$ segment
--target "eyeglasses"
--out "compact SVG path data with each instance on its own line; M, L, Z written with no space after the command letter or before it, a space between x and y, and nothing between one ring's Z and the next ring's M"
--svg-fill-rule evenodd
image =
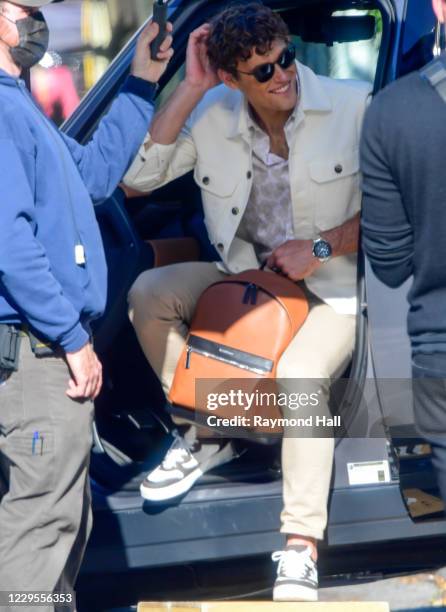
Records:
M251 72L246 72L237 70L239 73L252 76L260 83L265 83L273 77L276 63L281 69L285 69L289 68L296 58L296 49L294 45L290 43L282 52L276 62L262 64L258 66Z

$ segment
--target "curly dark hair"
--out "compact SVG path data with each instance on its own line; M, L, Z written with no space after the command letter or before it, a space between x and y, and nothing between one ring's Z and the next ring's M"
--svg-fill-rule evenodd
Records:
M208 41L208 54L211 65L215 70L220 69L224 70L237 78L237 62L246 61L253 55L253 50L260 55L266 54L271 48L274 40L281 39L288 43L290 33L288 27L280 16L269 8L258 2L246 2L231 5L214 17L210 22L211 32Z

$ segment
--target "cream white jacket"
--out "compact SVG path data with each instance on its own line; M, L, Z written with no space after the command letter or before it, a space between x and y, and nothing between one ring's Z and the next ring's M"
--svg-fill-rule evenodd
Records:
M251 134L248 128L247 102L241 93L221 85L209 91L193 112L175 144L161 145L153 142L148 134L124 180L126 185L140 191L151 191L194 169L194 179L201 188L206 225L210 240L220 253L226 270L236 273L259 265L252 245L235 236L249 198L253 176ZM313 239L321 232L341 225L360 211L359 142L362 122L371 85L361 82L335 80L316 75L307 67L297 62L301 86L301 97L296 116L294 136L290 144L289 167L295 235L297 239ZM356 313L356 255L334 257L305 281L309 289L340 313L352 314Z

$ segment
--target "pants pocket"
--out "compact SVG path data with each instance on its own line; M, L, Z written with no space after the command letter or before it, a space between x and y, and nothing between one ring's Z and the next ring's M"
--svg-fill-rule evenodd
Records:
M15 498L26 499L47 494L53 490L55 472L54 431L25 431L21 430L20 433L13 432L7 438L2 450L9 464L10 473L9 478L9 494Z

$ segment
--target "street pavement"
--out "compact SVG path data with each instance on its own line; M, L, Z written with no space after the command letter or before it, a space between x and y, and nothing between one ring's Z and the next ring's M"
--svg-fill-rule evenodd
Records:
M382 580L364 584L325 588L320 590L320 600L325 601L387 601L392 612L414 611L419 612L425 612L429 611L438 612L442 610L446 611L446 567L438 571Z

